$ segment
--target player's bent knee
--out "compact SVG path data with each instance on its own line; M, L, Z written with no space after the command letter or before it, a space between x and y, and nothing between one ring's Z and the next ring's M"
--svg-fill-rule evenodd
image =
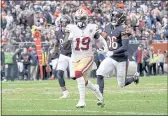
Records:
M101 75L97 75L97 79L98 78L101 80L105 77Z
M96 75L100 75L104 76L103 73L103 71L99 69L97 69L96 74Z
M82 71L75 71L75 77L78 78L83 76L83 75Z
M63 78L64 74L64 71L60 70L59 71L58 69L56 74L57 78L60 78L58 79Z

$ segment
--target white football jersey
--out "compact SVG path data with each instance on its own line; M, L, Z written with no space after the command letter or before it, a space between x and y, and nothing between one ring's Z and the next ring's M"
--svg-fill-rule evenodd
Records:
M67 39L72 40L72 56L71 54L72 61L77 61L81 59L82 58L89 56L93 56L92 45L94 44L95 40L94 41L94 36L98 29L98 26L95 24L88 24L85 29L81 29L74 24L69 24L69 26L68 24L66 28L70 33L69 38Z

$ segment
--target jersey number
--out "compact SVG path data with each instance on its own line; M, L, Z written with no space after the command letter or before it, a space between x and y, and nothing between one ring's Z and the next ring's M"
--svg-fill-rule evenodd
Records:
M77 38L76 41L76 46L75 50L79 51L82 50L88 50L89 48L90 38L88 37L83 38L81 39L82 38ZM80 44L81 42L83 46L81 48Z
M107 38L109 39L109 48L117 49L118 47L118 43L114 40L118 39L114 36L113 35L111 39L111 37Z
M60 44L63 48L63 44L64 40L62 39L58 40L60 41Z

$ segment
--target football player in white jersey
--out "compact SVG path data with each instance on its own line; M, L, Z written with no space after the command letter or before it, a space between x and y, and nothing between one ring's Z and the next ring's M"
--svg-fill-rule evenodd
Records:
M67 33L66 36L67 39L63 42L66 43L67 41L71 41L72 51L72 53L71 58L74 70L75 76L77 81L80 98L78 104L75 106L78 108L82 108L86 106L85 101L85 87L90 89L90 90L94 91L96 95L98 100L97 105L103 107L104 105L103 101L103 97L99 90L99 86L92 83L88 80L88 72L92 69L92 65L94 61L93 57L93 53L92 46L95 42L98 43L99 46L103 45L107 46L106 43L106 42L97 30L98 28L96 24L87 24L88 20L88 16L87 12L83 9L80 9L76 11L75 16L75 24L71 24L67 25L66 30Z

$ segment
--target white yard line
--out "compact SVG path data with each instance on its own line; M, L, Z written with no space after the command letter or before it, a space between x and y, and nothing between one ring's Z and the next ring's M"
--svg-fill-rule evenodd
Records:
M145 91L149 91L147 92L152 91L150 92L155 91L164 91L168 89L166 88L157 88L159 89L149 88L151 89L147 88L149 89L143 88L135 90L131 90L129 87L126 91L126 88L122 89L120 88L116 90L115 88L115 90L111 89L106 89L103 91L114 92L137 92L141 91L139 92ZM29 90L44 90L48 91L49 90L54 90L52 89L57 90L55 87L51 88L44 87L46 88L16 88L2 89L2 91L17 91L18 90L19 91L24 90L22 91ZM89 91L91 90L86 89ZM76 91L78 91L77 88Z
M10 86L15 86L28 84L31 85L35 85L33 84L37 85L39 84L42 85L48 85L50 83L11 83L7 85Z
M158 86L163 85L161 86L166 85L168 84L166 83L157 83L151 84L153 83L146 83L148 84L144 84L150 86L155 86L160 85Z
M60 98L56 99L35 99L37 98L33 99L32 98L30 99L25 99L21 98L23 99L9 98L4 98L1 100L6 100L13 101L11 100L16 101L58 101L67 100L67 101L69 100L73 101L77 101L80 99L69 99L71 98L65 99L58 99ZM150 101L168 101L166 100L113 100L115 101L111 100L111 102L137 102ZM98 101L96 100L90 99L86 99L86 101Z
M104 90L106 95L108 93L117 94L122 94L129 93L142 94L146 93L153 94L163 94L165 93L166 95L167 91L167 88L163 88L165 89L149 89L143 90L145 89L137 90L124 90L118 89L120 90L110 90L108 89ZM19 93L23 91L28 91L28 90L32 91L32 90L34 91L39 90L43 90L43 92L38 92L38 94L43 94L44 96L44 94L48 95L52 95L53 93L53 95L62 94L62 93L59 89L59 91L54 90L56 91L51 90L53 91L47 91L51 89L52 88L48 89L50 88L18 88L16 89L2 89L2 94L11 94L16 93L20 92ZM79 94L77 90L75 91L70 91L70 94ZM89 90L85 93L88 94L93 94L93 92Z
M93 111L89 110L84 110L86 109L80 110L81 109L77 110L45 110L47 109L39 110L27 110L29 109L25 110L20 110L10 109L6 109L6 111L17 112L36 112L36 111L40 112L38 111L43 112L79 112L86 113L84 112L93 113L97 113L112 114L122 114L129 115L127 114L138 115L167 115L167 113L152 113L138 112L114 112L104 111L100 110L102 111L98 111L94 110L96 111L92 110Z
M165 89L149 89L143 90L145 89L137 90L120 90L122 89L118 90L104 90L105 92L110 93L140 93L138 94L147 93L160 93L167 92L167 88L163 88Z

